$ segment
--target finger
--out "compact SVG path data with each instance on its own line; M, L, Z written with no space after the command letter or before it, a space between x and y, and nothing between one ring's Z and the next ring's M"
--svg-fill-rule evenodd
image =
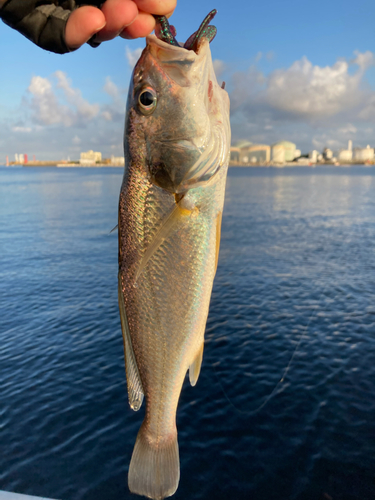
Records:
M176 0L134 0L139 10L140 11L152 14L159 15L165 15L173 13L176 6Z
M95 41L99 42L112 39L119 35L123 31L125 27L129 26L136 18L138 14L138 10L136 4L131 0L106 0L102 7L102 11L106 20L106 25L96 36Z
M166 14L165 13L165 17L170 18L172 15L174 11L172 11Z
M129 26L124 29L120 35L122 37L126 39L132 39L146 36L152 32L155 28L155 18L150 14L140 12L133 23Z
M84 6L73 11L67 22L65 32L65 42L69 49L75 49L79 47L89 40L92 36L103 28L106 24L104 16L100 9L90 6Z

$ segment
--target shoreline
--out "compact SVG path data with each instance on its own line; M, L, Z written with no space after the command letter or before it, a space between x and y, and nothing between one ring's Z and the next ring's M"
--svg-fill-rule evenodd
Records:
M45 161L47 162L28 162L27 164L17 163L10 163L9 166L1 165L7 168L20 167L26 167L24 168L33 167L48 167L69 168L90 168L109 167L124 168L124 165L114 164L105 164L103 163L99 164L87 165L83 165L72 163L55 162L51 161L51 162Z
M347 163L343 164L325 163L316 163L310 164L304 163L288 162L284 164L274 164L270 163L266 164L239 164L231 162L229 164L229 168L235 167L236 168L277 168L277 169L301 167L306 168L324 167L347 168L358 166L365 167L374 167L375 164L364 163ZM10 165L0 164L0 168L35 167L48 168L50 167L59 168L124 168L124 165L114 164L102 164L88 165L72 164L56 162L30 162L32 163L22 164L11 163Z

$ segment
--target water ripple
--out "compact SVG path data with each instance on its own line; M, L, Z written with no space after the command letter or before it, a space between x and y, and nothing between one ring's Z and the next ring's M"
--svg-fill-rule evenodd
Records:
M334 169L232 169L229 174L218 270L215 280L206 332L206 345L200 381L194 389L185 382L177 415L181 461L181 482L175 499L298 500L374 500L375 430L375 288L374 271L375 209L372 168ZM131 498L126 483L128 465L143 410L134 414L128 407L122 344L116 298L117 236L108 232L116 225L121 172L116 169L0 169L0 310L1 314L0 335L0 489L68 500L113 500Z

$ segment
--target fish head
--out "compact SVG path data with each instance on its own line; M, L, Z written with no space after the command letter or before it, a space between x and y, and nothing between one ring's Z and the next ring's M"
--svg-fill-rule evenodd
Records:
M168 44L154 35L146 37L146 47L134 69L128 96L127 117L125 132L125 155L128 160L136 161L138 165L142 165L152 183L172 193L185 193L190 189L206 183L227 163L230 145L229 100L227 92L218 85L213 66L210 48L208 39L204 37L200 39L195 50L188 50L182 46Z

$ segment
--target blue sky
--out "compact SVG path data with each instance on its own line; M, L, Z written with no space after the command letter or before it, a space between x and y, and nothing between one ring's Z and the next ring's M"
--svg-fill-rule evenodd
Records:
M303 152L328 146L334 149L344 147L349 138L358 146L375 145L375 6L374 2L359 0L355 2L333 0L269 2L227 1L204 2L180 0L170 22L177 28L177 39L184 41L197 28L204 17L213 7L219 9L214 23L219 31L211 47L218 71L218 80L225 80L231 98L233 139L247 139L253 142L271 143L283 139L292 140ZM0 122L3 132L0 137L0 165L8 154L12 160L15 153L26 153L39 159L79 158L79 151L91 149L102 151L104 156L121 155L126 94L131 72L131 63L144 45L144 40L128 41L120 38L103 44L96 49L86 46L73 53L61 56L43 51L0 21L0 64L2 77L0 83Z

